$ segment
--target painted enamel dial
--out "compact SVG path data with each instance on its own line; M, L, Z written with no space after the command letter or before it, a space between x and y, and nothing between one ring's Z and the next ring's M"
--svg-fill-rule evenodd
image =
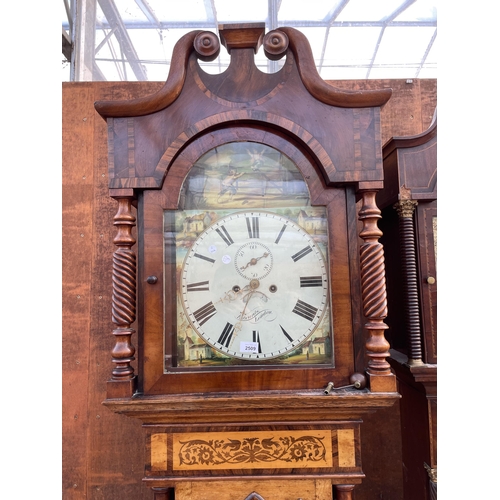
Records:
M227 356L241 359L258 360L276 358L296 349L310 337L320 323L327 307L328 295L328 278L326 265L321 251L311 235L296 223L282 215L261 211L244 211L225 216L204 230L194 242L187 254L181 270L181 296L185 314L195 331L212 347Z

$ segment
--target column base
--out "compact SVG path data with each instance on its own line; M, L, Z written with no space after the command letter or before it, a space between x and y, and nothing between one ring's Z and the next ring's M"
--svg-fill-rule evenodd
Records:
M107 380L107 399L112 399L131 398L136 391L137 383L137 377L134 375L132 379L118 380Z
M385 375L374 375L366 372L368 384L371 392L397 392L397 381L396 377L393 373Z

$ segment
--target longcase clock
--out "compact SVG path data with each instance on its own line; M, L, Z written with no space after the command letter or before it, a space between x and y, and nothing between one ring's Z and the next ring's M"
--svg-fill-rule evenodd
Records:
M355 485L362 481L360 432L363 414L390 406L399 398L389 362L389 345L385 337L387 308L384 259L376 194L383 186L380 109L390 97L392 90L345 92L327 84L318 76L306 37L290 27L264 33L264 24L218 26L220 39L212 32L192 31L175 44L168 82L155 94L128 101L100 101L94 105L108 125L110 196L117 200L112 309L116 345L112 353L113 368L104 404L113 411L141 420L145 429L145 482L152 487L156 499L218 498L286 498L290 492L302 498L332 499L332 484L337 498L351 499ZM226 72L207 75L197 61L217 58L221 43L232 59ZM271 59L284 61L278 72L265 74L255 67L254 55L260 48Z
M385 188L379 192L377 199L383 214L382 224L384 244L391 267L387 266L388 301L390 313L387 321L390 326L392 351L390 362L398 379L401 396L401 428L413 430L403 434L402 448L403 458L407 471L404 482L405 500L420 499L428 500L437 497L437 153L437 111L429 128L416 136L394 137L383 146Z

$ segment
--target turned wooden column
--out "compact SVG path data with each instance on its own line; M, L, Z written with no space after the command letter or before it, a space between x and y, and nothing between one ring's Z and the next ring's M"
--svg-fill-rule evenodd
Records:
M131 363L134 359L135 348L132 344L131 338L135 331L131 326L134 322L136 317L136 256L132 248L135 242L132 232L136 220L132 212L132 197L117 197L118 211L114 218L114 224L117 228L117 233L114 239L114 243L117 248L113 255L112 284L112 321L116 327L113 331L115 338L115 345L112 351L112 361L114 365L111 379L108 383L108 398L125 397L131 397L135 389L136 378Z
M369 334L365 346L368 360L367 374L370 381L370 389L374 392L396 391L396 381L386 358L390 356L389 349L390 345L386 339L384 331L389 327L383 322L387 315L387 303L384 256L383 246L378 240L383 235L377 224L381 217L381 213L376 204L376 190L361 191L362 197L362 206L359 212L359 219L363 225L360 236L363 241L360 250L361 280L363 313L368 322L364 325Z
M399 228L404 300L405 308L405 315L406 331L408 343L408 365L422 365L422 339L420 321L420 309L418 291L418 275L415 242L415 232L413 215L418 202L414 200L404 199L394 205L399 217Z
M152 490L154 494L154 500L174 500L174 488L169 488L153 487Z
M337 495L337 500L352 500L353 498L353 492L355 485L343 484L341 485L336 485L335 487Z

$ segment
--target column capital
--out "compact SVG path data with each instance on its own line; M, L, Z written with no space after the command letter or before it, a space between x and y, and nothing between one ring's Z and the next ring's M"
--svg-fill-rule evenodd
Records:
M403 199L394 204L393 207L398 213L399 217L403 217L410 218L412 217L416 207L418 205L418 201L414 200L407 199Z

